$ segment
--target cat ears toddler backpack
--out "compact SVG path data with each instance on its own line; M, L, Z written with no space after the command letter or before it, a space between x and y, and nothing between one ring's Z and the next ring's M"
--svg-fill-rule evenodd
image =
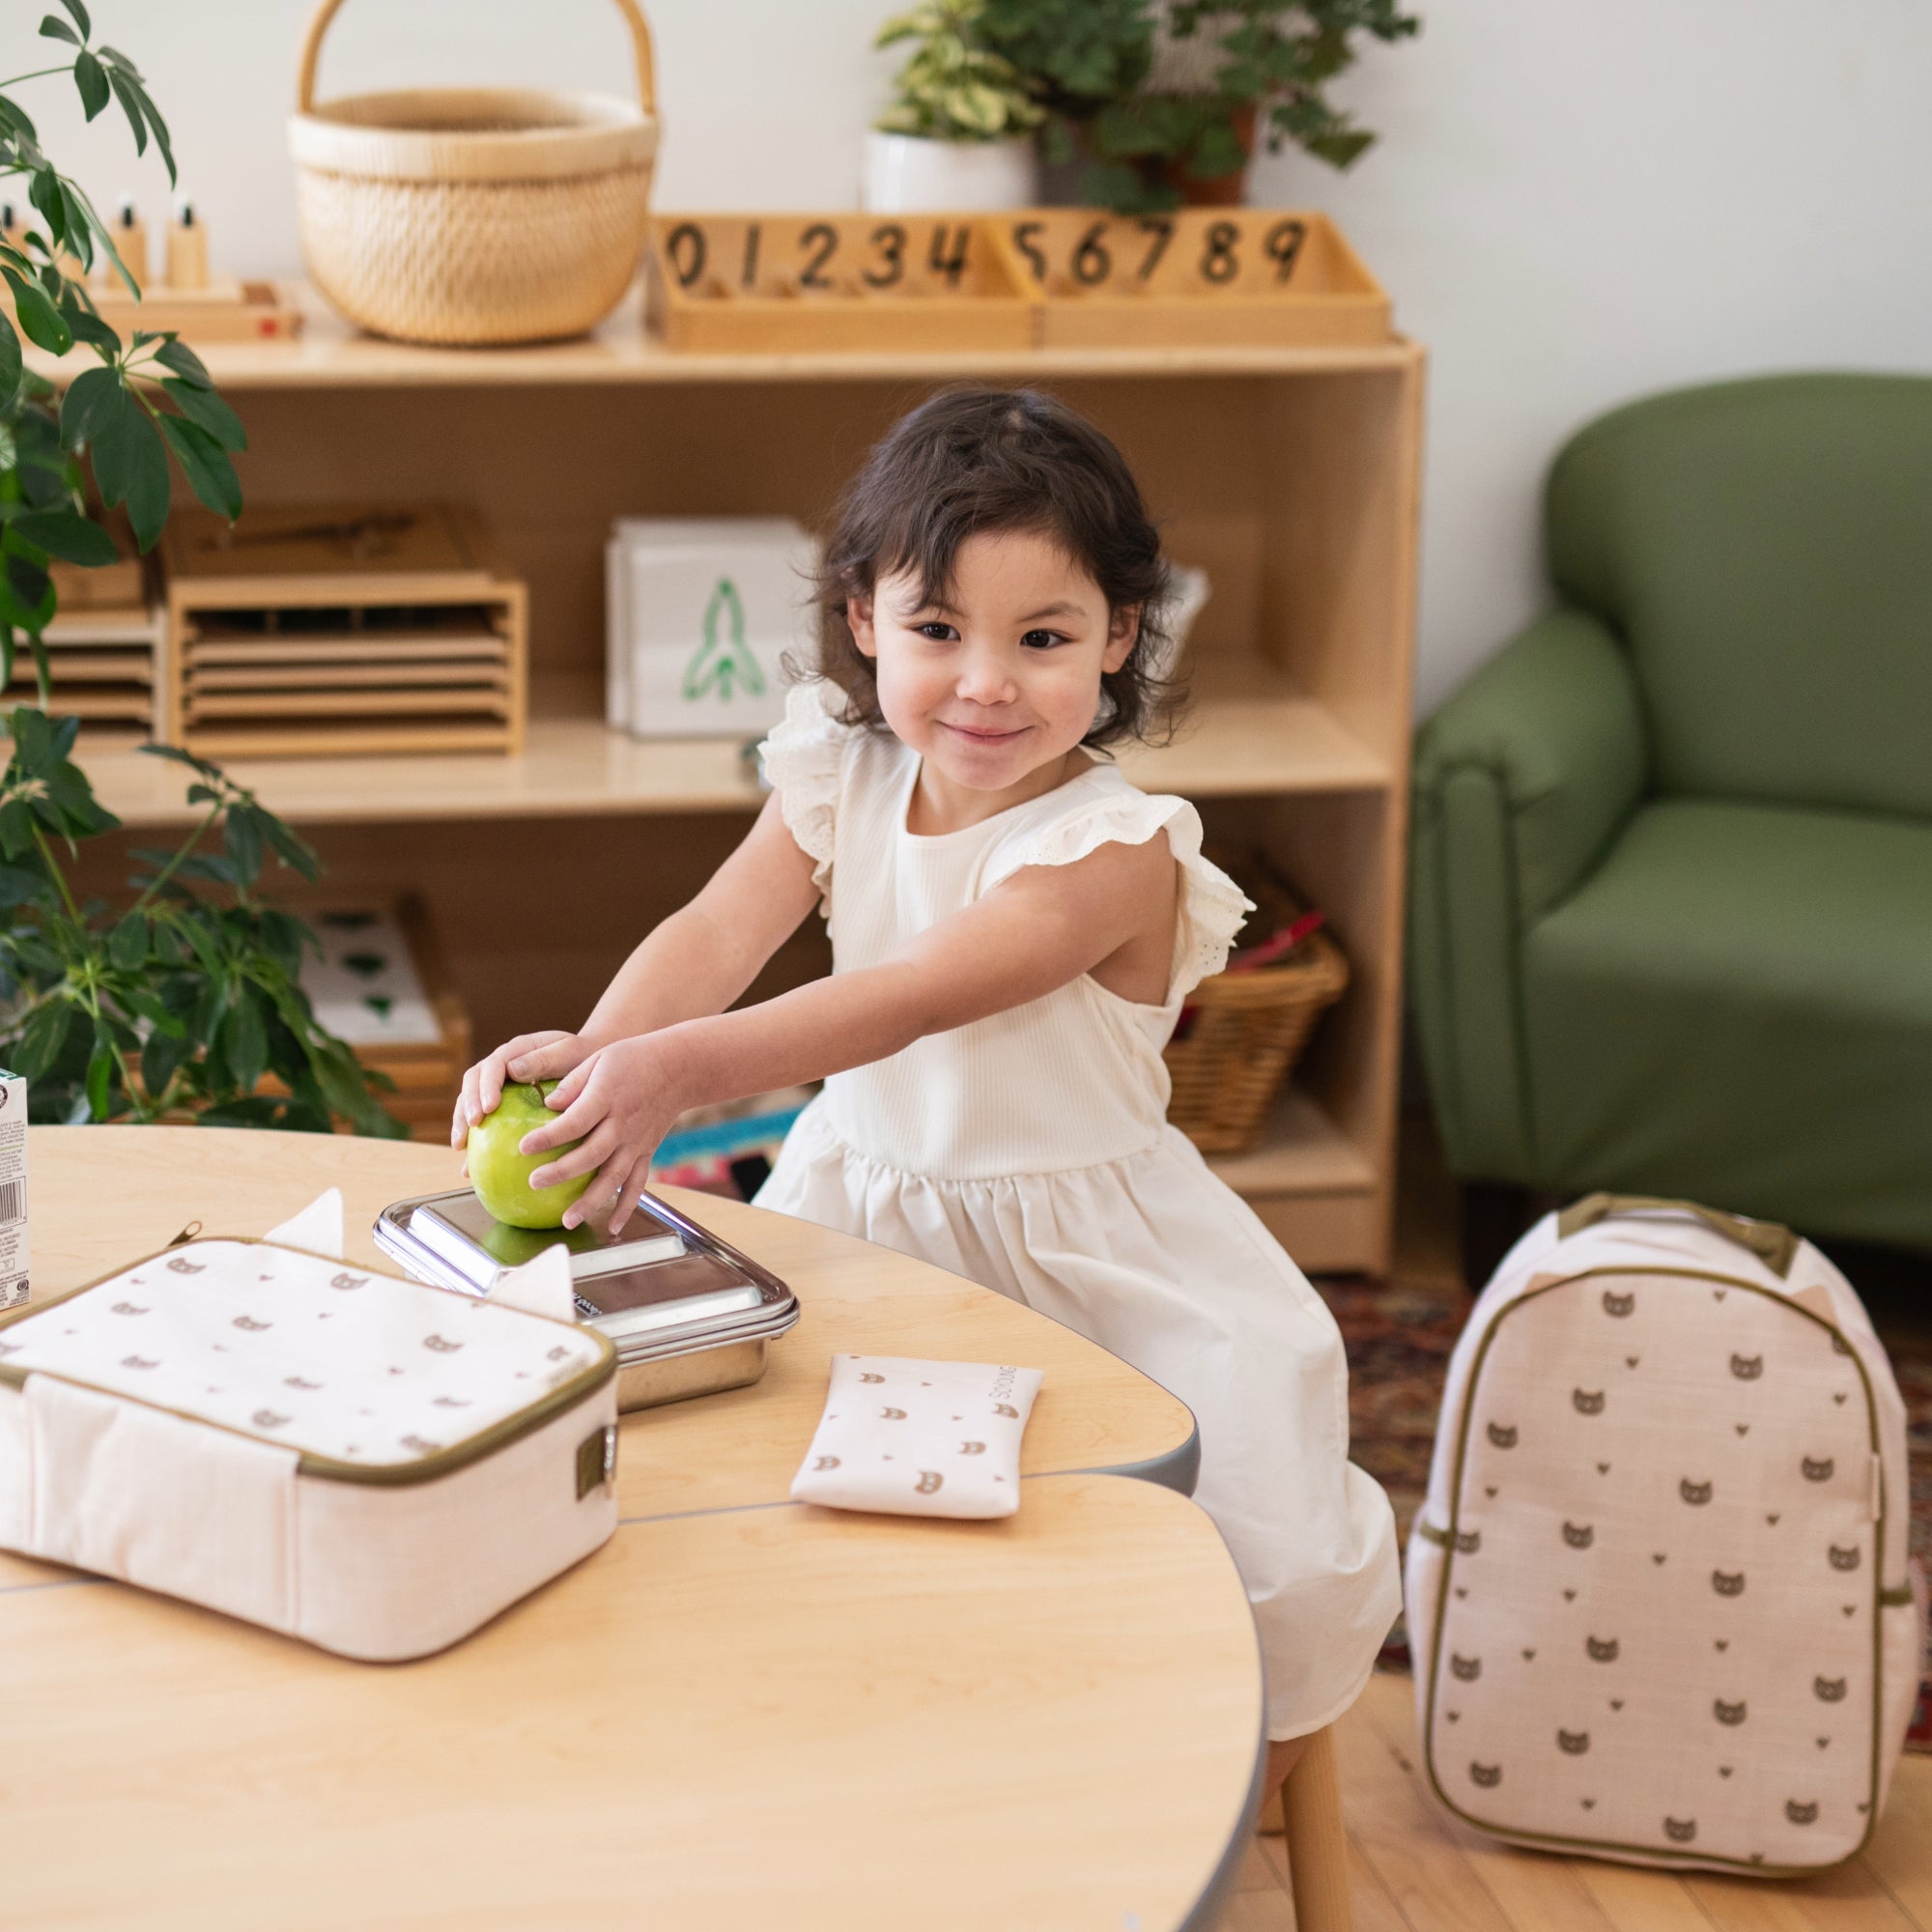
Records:
M1435 1797L1463 1823L1520 1844L1663 1866L1784 1875L1836 1863L1862 1847L1879 1814L1914 1703L1921 1651L1919 1612L1907 1577L1908 1495L1904 1406L1882 1347L1855 1292L1829 1260L1783 1229L1676 1203L1596 1195L1540 1222L1512 1251L1479 1299L1452 1357L1425 1507L1407 1548L1406 1596L1424 1767Z

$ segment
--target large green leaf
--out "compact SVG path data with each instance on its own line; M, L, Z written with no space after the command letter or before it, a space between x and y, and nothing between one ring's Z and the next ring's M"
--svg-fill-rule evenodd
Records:
M165 523L169 505L169 474L164 446L141 403L124 391L118 405L96 434L90 449L95 474L109 508L126 503L141 553L151 551Z
M0 314L0 415L10 409L19 389L23 368L23 357L18 336L10 318Z
M91 122L107 106L110 97L110 89L101 64L93 53L84 50L76 56L73 68L73 76L83 106L85 118Z
M86 567L101 567L119 560L119 553L107 530L72 511L32 511L12 520L11 529L41 549L65 561Z
M266 1031L253 988L241 987L221 1028L220 1040L235 1085L244 1094L251 1093L266 1069L268 1049Z
M137 156L144 154L149 137L138 95L124 67L118 63L105 70L109 85L132 130Z
M231 522L241 515L242 500L240 483L229 458L215 438L196 423L181 416L163 415L158 418L158 426L200 501Z
M161 387L184 414L213 438L225 451L242 451L247 448L246 432L239 417L223 399L212 389L178 378L163 379Z
M197 387L213 389L213 379L196 354L185 344L171 336L155 352L156 360Z
M31 1084L42 1077L53 1064L66 1040L75 1009L63 999L54 997L38 1007L28 1019L14 1052L13 1069L25 1077Z
M71 346L71 333L47 294L37 282L30 281L10 267L0 269L14 297L15 312L21 328L36 345L55 355L65 354Z
M69 386L62 404L60 418L60 439L69 448L77 449L89 442L120 408L126 387L118 371L96 367L80 373Z

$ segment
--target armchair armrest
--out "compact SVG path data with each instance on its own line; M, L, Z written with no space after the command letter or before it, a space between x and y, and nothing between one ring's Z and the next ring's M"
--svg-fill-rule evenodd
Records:
M1636 688L1624 652L1605 625L1577 611L1557 611L1537 621L1469 681L1421 728L1416 741L1410 887L1409 986L1419 1040L1453 1169L1462 1177L1538 1183L1522 1036L1518 942L1528 925L1587 877L1641 796L1647 781L1647 748Z

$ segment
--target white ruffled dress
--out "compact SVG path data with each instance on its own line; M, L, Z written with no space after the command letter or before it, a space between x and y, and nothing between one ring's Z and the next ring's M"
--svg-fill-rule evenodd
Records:
M1097 764L1049 793L952 834L920 837L904 829L920 758L893 736L836 722L837 691L815 682L795 688L762 753L793 838L814 862L838 973L875 965L1022 867L1070 864L1110 840L1136 845L1164 833L1180 867L1182 889L1167 999L1158 1006L1129 1002L1085 976L1033 1003L920 1041L886 1060L833 1076L794 1126L757 1203L918 1257L1021 1300L1134 1364L1193 1409L1202 1446L1197 1499L1220 1527L1248 1588L1266 1661L1269 1736L1291 1738L1328 1723L1357 1696L1401 1603L1392 1513L1380 1487L1348 1461L1347 1363L1330 1313L1264 1227L1165 1117L1170 1086L1161 1056L1188 990L1223 964L1248 905L1231 880L1201 856L1202 822L1185 800L1141 793L1113 765Z

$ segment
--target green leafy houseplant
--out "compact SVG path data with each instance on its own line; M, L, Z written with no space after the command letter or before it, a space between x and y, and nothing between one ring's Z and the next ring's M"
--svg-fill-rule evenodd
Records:
M192 1116L204 1123L327 1130L338 1115L360 1132L402 1137L407 1130L380 1108L351 1049L320 1028L298 978L303 951L316 943L307 925L259 896L260 874L269 856L312 881L320 872L315 854L293 830L214 766L170 747L150 748L191 770L187 800L204 814L175 850L135 849L134 901L122 909L75 896L59 851L119 828L70 756L78 724L23 705L11 714L13 752L0 787L0 1057L28 1079L32 1118L44 1122L156 1121ZM264 1074L274 1075L284 1094L257 1093Z
M1421 22L1392 0L1170 0L1159 17L1177 47L1198 38L1212 40L1208 85L1200 91L1165 91L1159 85L1155 10L1149 0L989 0L983 34L986 43L1018 68L1054 117L1047 131L1048 158L1065 158L1078 146L1090 159L1081 185L1086 199L1128 213L1177 207L1193 187L1238 175L1258 139L1272 154L1291 142L1336 167L1349 167L1376 139L1328 99L1327 84L1352 66L1359 34L1391 43L1417 33Z
M914 49L893 81L897 99L873 125L882 132L953 141L994 141L1027 134L1040 123L1044 114L1010 62L982 43L978 29L986 0L925 0L923 4L884 23L874 43L881 48L913 42Z
M0 781L0 1059L29 1078L32 1118L74 1122L193 1116L208 1122L328 1129L332 1114L372 1134L407 1131L382 1111L353 1052L319 1027L297 978L309 928L259 896L265 854L313 879L317 859L293 831L214 767L166 746L145 748L191 769L188 802L206 810L179 850L134 855L146 865L127 909L76 897L60 854L119 828L71 756L78 722L21 705L4 717L12 751ZM85 192L47 159L34 122L12 92L22 81L70 74L88 121L118 102L141 155L152 141L175 180L169 132L128 56L96 41L84 0L61 0L39 33L70 53L56 65L0 80L0 177L23 178L40 226L0 237L0 270L14 316L0 312L0 690L11 684L21 638L34 653L42 708L51 696L44 633L58 603L51 563L99 568L119 558L101 511L123 510L143 554L156 544L170 513L171 459L200 501L232 521L242 506L232 457L246 437L197 356L170 331L134 330L125 346L68 266L106 262L138 300L140 292ZM25 367L20 335L55 355L82 344L98 359L65 392ZM263 1074L276 1075L286 1094L256 1094Z

